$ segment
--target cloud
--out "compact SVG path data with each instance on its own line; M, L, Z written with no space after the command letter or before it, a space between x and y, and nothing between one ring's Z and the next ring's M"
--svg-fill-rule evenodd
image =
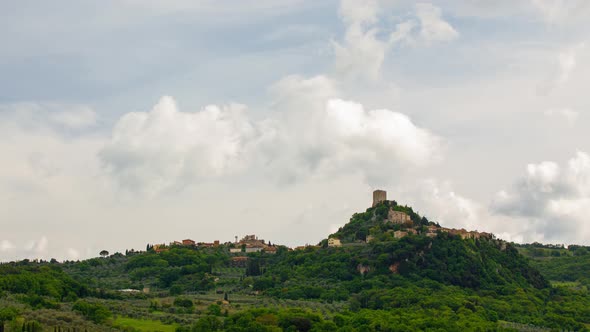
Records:
M422 44L429 45L435 42L446 42L457 38L459 34L449 23L442 18L442 10L431 4L416 4L414 13L410 18L397 24L395 30L388 33L388 38L379 38L382 33L378 27L378 15L380 9L377 1L358 1L342 0L339 11L341 19L346 25L346 31L342 42L332 41L335 57L335 67L337 72L351 80L364 79L375 82L380 76L380 71L385 59L386 54L398 43L403 43L414 46Z
M107 170L123 186L134 191L143 191L150 194L195 181L214 178L231 173L241 168L248 157L244 152L249 139L254 133L254 128L245 115L245 107L237 104L222 106L210 105L195 113L179 112L175 102L171 97L163 96L150 112L131 112L120 118L113 131L111 140L99 154Z
M553 63L546 79L538 86L537 91L539 95L547 96L555 90L564 86L568 83L578 64L578 59L585 49L585 43L579 43L572 46L563 47L561 50L559 50L552 60Z
M576 58L577 48L582 46L580 46L569 48L559 53L558 57L559 71L558 79L557 81L559 85L566 83L571 73L574 69L576 65Z
M375 0L360 1L350 0L342 0L340 3L339 14L343 21L348 24L354 25L371 24L377 22L377 14L379 10L378 2Z
M390 46L387 41L380 40L376 36L379 30L372 26L377 20L378 5L377 1L356 1L342 0L340 6L340 16L342 20L347 26L343 42L341 44L333 40L336 70L352 79L363 79L376 80L379 76L380 69L384 60L386 51Z
M500 191L491 205L493 211L498 214L512 216L523 217L529 220L528 224L538 232L542 234L545 240L566 240L582 242L587 241L590 231L587 221L587 216L590 211L590 157L587 153L579 151L565 166L561 166L554 162L548 161L537 164L529 164L523 177L515 183L510 191Z
M55 103L22 102L13 104L0 104L0 118L14 125L24 128L57 129L74 130L79 131L96 125L98 118L97 114L89 106L83 105Z
M73 261L80 259L80 254L76 249L72 248L68 248L67 251L67 256L69 260L75 260Z
M386 109L366 110L361 104L336 98L338 92L333 81L323 76L308 78L290 76L276 83L270 90L275 98L272 105L274 113L257 121L248 118L245 106L234 104L222 107L211 105L197 112L191 113L179 111L172 97L162 97L151 111L129 113L120 118L113 130L112 137L99 154L107 172L120 186L133 192L154 195L163 191L215 180L223 177L250 174L273 178L279 183L290 183L298 179L312 177L329 177L339 173L353 171L365 174L366 178L383 178L389 176L392 170L425 166L436 160L439 155L440 139L428 131L415 125L407 115Z
M345 173L359 173L369 182L383 181L391 177L393 172L424 166L436 161L440 156L441 143L439 138L425 129L418 127L404 114L385 109L367 110L361 104L339 98L340 93L332 80L323 76L308 78L297 76L290 76L278 82L271 90L275 98L274 104L275 114L263 121L265 129L259 131L262 135L258 140L258 154L265 162L256 168L265 169L280 182L290 183L302 178L317 177L323 178Z
M430 162L436 153L435 149L438 145L438 139L426 130L418 127L404 114L384 109L366 111L362 105L354 102L337 99L328 100L326 108L328 131L339 141L343 142L352 147L357 147L361 149L365 146L382 153L375 157L385 159L392 159L407 162L414 165L424 165Z
M92 126L96 124L97 120L97 116L95 112L91 109L87 107L81 107L81 108L74 110L63 111L51 114L50 118L57 124L70 128L75 129L80 129Z
M545 21L550 24L566 24L581 19L585 19L590 11L590 4L585 0L529 0L535 10L540 13Z
M420 4L416 4L416 15L420 22L420 37L427 43L431 43L437 41L450 41L457 38L459 34L449 23L442 19L442 10L439 8L431 4L422 3Z
M47 260L56 256L72 260L76 260L80 258L80 255L78 251L72 248L53 248L53 253L49 245L48 237L44 235L37 240L30 240L19 246L17 246L10 241L6 240L0 241L0 262L25 259L43 259Z
M579 112L568 108L565 108L561 109L553 109L545 111L544 114L545 116L550 117L559 118L566 121L569 125L574 125L576 122L579 116Z
M15 247L13 243L7 240L4 240L0 241L0 252L4 252L9 251L13 249L15 249Z
M403 204L408 203L422 215L426 216L429 220L440 223L443 227L460 228L494 233L498 238L508 241L514 241L519 243L541 241L551 241L562 242L570 239L547 236L551 233L542 224L519 215L503 215L492 210L485 204L457 192L450 181L442 181L432 178L421 180L416 180L398 183L388 196Z
M412 204L421 211L425 211L426 216L446 227L473 229L489 229L489 224L486 228L482 218L482 208L480 204L457 193L453 189L451 183L447 182L442 182L432 179L426 180L422 180L411 186L407 185L402 192L401 197L407 197L416 203Z

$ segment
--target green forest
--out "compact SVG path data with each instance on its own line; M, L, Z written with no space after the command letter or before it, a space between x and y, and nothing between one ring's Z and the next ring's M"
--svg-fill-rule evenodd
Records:
M590 329L590 247L510 243L489 236L459 235L414 212L413 208L386 201L361 213L354 214L346 225L316 245L293 250L280 245L275 252L231 253L232 243L210 246L172 245L160 251L149 245L142 251L130 250L81 261L20 261L0 264L0 331L585 331ZM412 221L401 223L388 221L390 210L406 213ZM328 238L341 240L341 245L330 246ZM236 256L247 257L236 263Z

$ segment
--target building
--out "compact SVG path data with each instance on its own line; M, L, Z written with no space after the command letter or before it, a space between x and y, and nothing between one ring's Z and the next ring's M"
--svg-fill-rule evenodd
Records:
M404 212L398 211L396 211L392 209L390 209L388 213L388 221L397 224L412 223L410 216Z
M215 247L219 246L220 242L219 240L215 240L213 243L209 243L201 242L197 244L200 247Z
M426 235L426 236L431 237L436 237L439 229L438 227L434 225L429 225L431 226L427 226Z
M302 250L313 249L317 249L322 248L319 246L311 245L307 244L303 245L305 246L298 246L293 249L296 250Z
M277 252L277 247L273 246L269 246L265 248L264 247L264 251L265 253L274 254Z
M195 245L195 241L194 241L190 239L184 239L186 240L182 240L182 245L189 246L193 246Z
M249 258L244 256L238 256L236 257L232 257L230 263L231 266L234 267L246 267L247 262Z
M374 191L373 192L373 202L372 206L374 207L380 203L381 203L387 200L387 198L386 191L382 190L376 190Z
M342 246L340 239L336 238L329 238L328 241L328 246L331 247L338 247Z
M169 248L164 245L166 244L156 244L154 245L153 246L153 250L157 253L158 253L170 250L169 249Z
M260 247L256 246L246 246L245 251L247 253L260 252L264 250L266 248L261 246Z
M240 242L251 242L258 241L258 239L256 235L247 235L243 237Z
M408 232L399 230L394 232L394 238L402 238L408 235Z
M416 235L417 233L418 232L414 229L410 228L411 229L402 230L404 231L400 230L394 232L394 238L402 238L410 234Z
M481 239L479 238L493 239L494 235L491 233L472 231L468 231L464 229L453 229L443 228L442 230L454 235L460 236L463 239Z

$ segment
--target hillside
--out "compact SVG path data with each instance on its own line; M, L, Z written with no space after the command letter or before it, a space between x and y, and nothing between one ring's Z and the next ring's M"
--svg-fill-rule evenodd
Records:
M587 257L585 248L545 248L507 243L496 238L491 234L445 228L415 213L411 207L398 205L395 201L382 201L363 212L354 214L348 223L315 246L301 247L294 250L267 243L252 235L237 243L199 245L195 244L148 245L145 252L130 251L78 262L22 262L0 265L0 319L9 331L61 330L79 328L95 331L217 331L412 331L433 330L456 331L485 330L587 330L590 323L590 297L586 285ZM255 244L266 249L255 253ZM574 283L570 288L564 282Z
M587 288L590 287L590 247L571 245L566 248L562 246L550 245L545 245L538 243L517 245L519 252L530 260L530 264L537 269L549 280L555 285L579 288L583 287Z

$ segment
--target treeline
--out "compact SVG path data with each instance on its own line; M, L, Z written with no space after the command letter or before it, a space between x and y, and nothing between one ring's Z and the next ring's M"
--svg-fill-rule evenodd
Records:
M224 317L217 315L210 315L200 318L194 325L177 328L178 332L225 331L318 331L458 331L490 331L501 330L499 315L493 310L489 310L483 307L490 304L483 302L476 296L456 296L452 290L453 296L445 296L441 298L425 294L421 295L413 301L407 289L404 294L412 304L384 309L364 309L348 310L328 316L310 310L267 308L249 309ZM550 312L532 317L530 313L524 313L527 308L515 304L514 307L518 307L512 318L524 325L536 330L543 330L542 326L557 330L579 331L585 329L585 325L570 318L565 318Z
M214 286L213 279L211 275L212 267L216 265L226 265L229 260L229 255L220 251L212 252L205 252L192 249L178 248L174 248L160 253L150 252L144 254L132 256L124 266L133 281L143 281L147 279L155 279L155 286L162 288L172 288L173 293L204 290L210 289Z
M540 260L534 260L530 263L538 269L549 279L553 281L578 282L586 287L590 287L590 255L585 255L581 256L564 256Z
M262 264L265 272L253 282L253 288L275 297L290 299L319 299L331 301L345 300L354 294L366 289L397 287L400 281L418 281L426 279L440 283L473 289L500 290L507 288L534 288L541 289L549 286L547 280L535 269L529 266L527 261L513 246L494 240L463 240L457 236L443 233L433 238L422 236L409 236L393 241L372 243L364 246L333 248L311 248L284 253L274 256L253 256L251 263Z
M39 264L33 263L21 264L10 263L0 265L0 291L3 291L18 294L24 294L30 297L32 302L40 302L31 304L43 306L43 296L56 301L74 301L80 297L88 296L91 292L85 285L75 280L68 275L58 266L50 264Z

